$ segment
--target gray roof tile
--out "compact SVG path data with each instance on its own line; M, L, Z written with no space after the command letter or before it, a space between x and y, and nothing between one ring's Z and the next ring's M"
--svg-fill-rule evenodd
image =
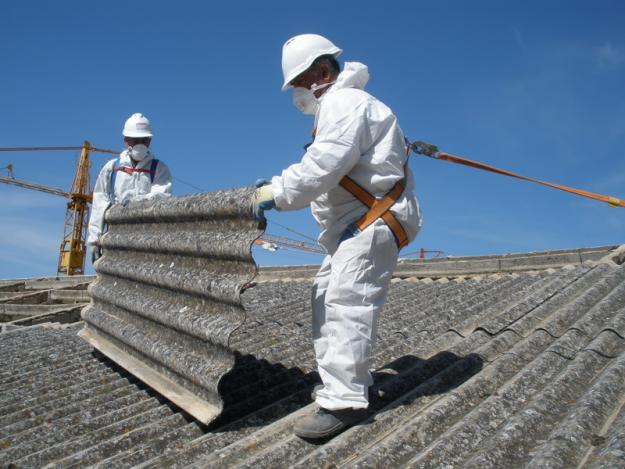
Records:
M100 463L102 467L285 467L349 466L354 467L624 467L625 460L623 436L625 422L625 267L600 263L593 266L578 264L573 268L466 279L444 283L405 281L393 282L381 320L372 364L375 369L370 420L318 445L292 436L292 425L315 408L310 402L310 390L317 380L310 338L310 282L265 282L245 291L242 300L250 318L246 327L233 332L229 346L235 351L235 366L223 377L219 389L225 405L223 414L208 427L201 425L75 337L79 326L62 328L36 327L0 334L0 464L78 466Z

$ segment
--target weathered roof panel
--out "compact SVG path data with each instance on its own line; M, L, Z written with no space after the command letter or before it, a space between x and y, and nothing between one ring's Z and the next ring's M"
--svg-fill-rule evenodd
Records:
M219 391L225 404L221 416L208 427L201 425L120 368L98 355L75 335L80 325L65 328L33 327L0 335L0 465L14 463L19 467L99 465L103 467L398 467L570 467L607 468L624 467L625 387L625 266L608 262L583 262L557 269L431 281L412 278L394 280L380 322L372 366L375 370L369 419L328 441L313 443L293 436L293 423L316 408L310 398L311 388L318 382L310 336L310 282L279 281L263 283L244 291L241 299L250 317L246 327L233 331L229 345L235 356L234 367L220 381Z
M77 278L53 278L0 281L0 332L25 326L49 322L70 323L80 319L80 311L89 300L86 288L93 277L78 276Z
M251 244L263 233L260 224L251 217L249 208L253 190L248 188L152 201L132 201L125 207L114 206L105 214L109 229L102 239L104 254L94 265L99 278L90 286L91 304L81 313L87 325L80 335L103 353L176 403L204 423L208 423L219 415L223 406L218 390L219 381L235 365L235 355L229 348L229 339L232 332L244 323L245 312L240 303L240 293L256 274L256 266L251 255Z

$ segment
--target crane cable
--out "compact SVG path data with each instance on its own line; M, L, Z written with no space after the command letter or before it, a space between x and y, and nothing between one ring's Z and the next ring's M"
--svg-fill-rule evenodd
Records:
M5 152L33 151L60 151L81 150L85 147L81 146L50 146L48 147L0 147L0 151ZM106 153L115 154L119 154L119 152L114 150L106 149L102 149L94 147L86 147L87 150L94 152Z
M532 182L603 202L607 203L613 207L621 207L625 208L625 200L611 196L605 195L539 180L525 176L506 170L482 163L464 158L448 153L439 151L437 146L421 141L417 141L409 143L409 147L417 154L439 160L446 161L491 172ZM82 150L83 146L52 146L48 147L0 147L0 151L5 152L28 151L53 151ZM101 149L94 147L87 147L90 151L103 153L118 154L118 151L107 149ZM176 178L181 182L197 190L202 190L191 184Z
M272 218L266 217L268 221L284 229L297 235L307 239L315 243L316 244L318 244L317 239L314 238L296 230L279 223Z
M49 146L45 147L0 147L0 151L5 152L28 151L58 151L83 150L82 146ZM272 219L272 223L273 223L291 232L316 243L316 239L279 223ZM205 190L172 175L173 179L201 192L205 192ZM119 151L105 149L101 149L94 147L88 147L88 150L95 152L119 154Z
M82 150L84 146L48 146L46 147L0 147L0 152L36 151L63 151ZM87 147L87 150L94 152L114 154L119 155L120 151L108 149L102 149L94 147ZM176 177L171 176L176 180L194 189L204 192L204 190Z
M574 194L607 203L613 207L621 207L625 208L625 200L611 196L599 194L584 190L543 181L525 176L489 165L464 158L449 153L438 151L438 146L421 141L416 141L409 144L410 148L417 154L432 158L438 160L446 161L483 170L532 182Z

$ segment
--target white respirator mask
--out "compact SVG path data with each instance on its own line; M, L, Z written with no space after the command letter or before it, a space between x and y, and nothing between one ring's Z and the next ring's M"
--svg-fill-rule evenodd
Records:
M310 89L308 89L301 87L297 87L293 88L293 104L303 113L309 115L315 115L319 106L318 98L313 94L319 90L328 87L336 82L332 82L319 85L313 84Z
M147 156L149 151L147 146L143 144L139 144L132 146L128 147L129 154L132 159L136 161L141 161Z

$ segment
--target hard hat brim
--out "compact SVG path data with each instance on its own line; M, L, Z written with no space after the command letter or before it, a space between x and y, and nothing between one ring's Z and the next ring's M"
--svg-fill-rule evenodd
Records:
M140 138L153 137L153 133L149 132L140 132L124 131L122 136L133 138Z
M287 77L285 77L284 82L281 88L281 91L285 91L293 87L290 83L293 80L299 75L307 70L312 64L316 59L324 55L333 55L336 59L343 51L339 47L334 47L325 51L320 51L315 55L308 58L302 65L291 71Z

